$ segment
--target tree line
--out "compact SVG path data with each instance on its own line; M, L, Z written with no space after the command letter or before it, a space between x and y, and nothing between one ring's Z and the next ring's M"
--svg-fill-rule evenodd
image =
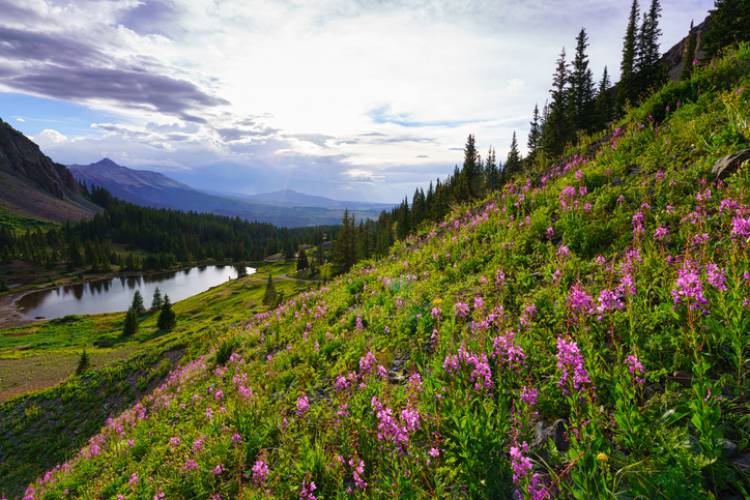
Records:
M647 10L641 13L639 0L632 0L623 41L619 83L612 84L607 66L603 70L601 78L595 82L588 55L589 41L586 29L582 28L577 35L573 59L569 60L564 46L556 62L549 97L541 109L537 103L533 110L527 142L527 156L521 156L516 132L512 136L509 152L504 163L498 159L494 148L490 147L484 160L479 154L474 135L469 135L464 148L464 161L446 179L430 182L427 191L417 187L411 199L405 198L393 209L382 212L377 220L355 221L353 215L345 214L333 248L333 263L336 272L346 272L357 261L384 256L395 241L403 239L425 222L441 221L455 205L480 199L499 188L512 177L559 158L567 146L575 141L580 134L591 134L602 130L621 117L629 106L638 105L643 98L666 82L667 72L661 62L660 41L661 34L660 21L662 9L660 0L651 0ZM716 0L707 29L703 35L699 48L696 29L691 22L683 55L682 79L689 79L696 64L699 49L708 61L724 48L750 39L750 0Z
M129 270L152 270L165 269L178 265L209 260L224 262L258 261L277 253L292 255L301 244L318 244L336 234L337 226L320 226L305 228L280 228L268 223L252 222L211 214L142 207L119 200L102 188L81 186L82 193L104 210L89 220L49 228L35 228L20 232L7 227L0 228L0 263L18 259L52 267L64 263L71 269L90 269L104 272L115 266Z

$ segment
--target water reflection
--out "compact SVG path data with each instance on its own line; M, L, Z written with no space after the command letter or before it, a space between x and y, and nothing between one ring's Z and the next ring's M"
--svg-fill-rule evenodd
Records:
M200 266L176 272L170 272L148 275L120 276L109 279L86 282L28 294L18 301L18 307L28 317L33 318L42 317L48 319L60 317L70 314L90 314L123 311L129 307L136 289L140 291L147 306L151 303L151 299L156 288L160 289L162 295L168 295L173 302L185 299L231 279L254 273L256 269L233 266Z

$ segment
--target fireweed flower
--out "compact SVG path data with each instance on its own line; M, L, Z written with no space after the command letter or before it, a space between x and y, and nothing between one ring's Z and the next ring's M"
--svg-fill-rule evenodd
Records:
M707 263L706 266L706 281L711 285L718 290L723 291L727 291L726 282L726 275L724 270L720 268L714 263Z
M537 389L532 387L522 386L520 396L521 401L525 403L527 406L531 407L535 405L538 399L538 395L539 393Z
M634 377L637 384L644 384L645 380L642 378L645 373L645 368L636 355L627 355L626 361L630 374Z
M266 462L261 459L257 459L252 468L252 480L256 486L263 486L267 479L269 474L269 468Z
M188 471L193 471L197 469L198 468L198 464L195 460L191 459L189 459L184 463L183 468L183 470Z
M569 256L569 249L568 247L564 245L560 245L557 251L557 256L560 257L565 257Z
M594 309L593 298L589 295L586 292L581 285L578 283L571 287L568 294L568 304L572 312L585 315L591 313Z
M675 305L688 301L690 311L707 304L708 302L705 297L703 291L703 284L693 262L687 260L679 270L675 285L671 292Z
M437 307L433 307L431 311L431 317L436 320L436 319L440 318L441 314L442 314L441 310Z
M350 458L348 462L349 467L352 469L352 478L354 482L357 489L363 490L367 488L367 483L361 478L364 474L365 468L365 463L362 459L355 460L354 458Z
M512 446L510 449L511 466L513 473L513 481L517 484L531 472L533 468L533 465L531 461L524 453L528 453L529 449L527 442L523 442L518 446Z
M668 235L669 232L667 227L661 226L655 230L654 235L654 240L657 241L661 241L665 239Z
M223 464L219 463L221 464L216 465L212 472L215 476L219 476L220 475L224 472L224 468Z
M369 350L359 361L360 372L363 376L371 372L377 364L377 360L374 354Z
M180 445L181 441L178 437L171 437L169 441L170 445L175 448Z
M496 286L498 287L502 287L505 283L506 279L506 275L502 269L498 269L496 272L495 281Z
M599 315L597 320L601 321L605 312L617 310L621 310L625 307L622 301L622 294L618 291L609 290L605 289L600 292L596 309Z
M454 304L454 310L456 318L466 318L470 311L468 304L460 301Z
M546 235L548 240L552 240L554 236L555 233L553 227L551 226L549 226L546 231Z
M298 397L296 404L296 413L298 417L304 416L309 410L310 406L309 401L306 395Z
M303 482L301 487L300 494L300 500L318 500L314 494L316 487L315 483L311 481L312 482L306 483L308 482Z
M563 394L567 394L569 390L565 386L572 380L573 389L579 391L586 385L590 383L589 375L584 366L584 359L577 345L574 341L567 341L561 337L557 338L557 368L561 371L561 375L558 384L563 390Z
M495 337L493 340L493 350L492 357L497 360L501 366L506 366L510 368L521 367L526 356L522 348L515 343L515 332L511 331L502 336Z

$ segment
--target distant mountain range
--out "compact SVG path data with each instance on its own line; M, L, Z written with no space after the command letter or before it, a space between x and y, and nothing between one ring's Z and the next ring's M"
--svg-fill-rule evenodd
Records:
M345 208L351 210L357 218L376 218L383 209L390 208L389 204L342 201L286 190L254 195L226 194L207 193L188 186L160 173L144 170L137 170L122 166L106 158L88 165L70 165L69 169L78 181L90 185L104 187L116 197L135 204L151 207L176 209L186 211L207 212L254 221L268 222L280 226L293 227L317 225L340 224Z
M79 191L79 187L71 173L65 166L55 163L42 153L37 145L20 132L0 119L0 204L13 212L26 216L59 222L89 218L101 209L84 198Z

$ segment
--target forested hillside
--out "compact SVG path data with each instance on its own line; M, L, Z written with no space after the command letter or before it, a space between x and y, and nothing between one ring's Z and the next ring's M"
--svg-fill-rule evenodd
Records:
M521 498L726 498L750 496L750 382L748 378L750 294L750 47L744 45L713 62L694 69L684 81L669 83L604 131L581 136L576 147L565 149L561 161L540 160L514 175L499 189L451 210L445 219L404 238L384 260L363 262L319 291L300 295L225 332L210 350L177 369L147 397L110 421L78 454L33 482L26 491L28 497L231 498L435 497Z

